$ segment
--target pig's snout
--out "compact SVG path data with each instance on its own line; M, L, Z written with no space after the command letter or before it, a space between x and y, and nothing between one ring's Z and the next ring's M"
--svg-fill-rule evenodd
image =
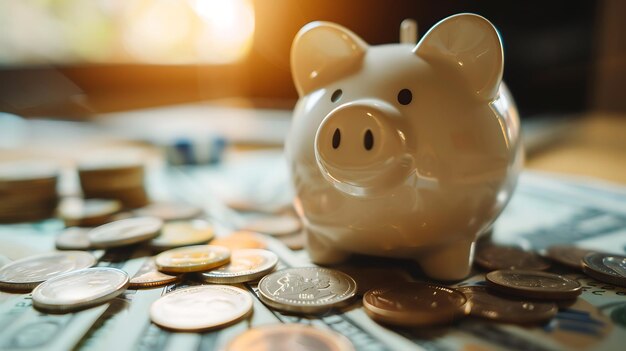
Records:
M324 119L317 132L315 140L315 151L317 162L323 175L339 189L353 195L365 195L378 192L394 185L406 175L408 165L405 152L406 136L402 131L402 117L398 109L383 101L368 99L348 103L338 107L329 113Z

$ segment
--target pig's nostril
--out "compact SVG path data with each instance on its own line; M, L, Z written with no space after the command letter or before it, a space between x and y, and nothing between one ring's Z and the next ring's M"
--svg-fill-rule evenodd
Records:
M339 129L337 128L334 133L332 139L332 145L334 149L337 149L339 147L341 139L341 134Z
M364 138L364 145L365 149L369 151L370 150L373 148L374 140L373 134L369 128L365 133Z

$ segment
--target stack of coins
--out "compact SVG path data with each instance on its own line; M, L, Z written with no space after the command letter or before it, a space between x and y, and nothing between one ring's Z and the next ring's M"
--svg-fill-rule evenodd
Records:
M120 201L124 208L131 209L143 207L147 205L149 201L144 185L144 165L133 161L125 162L108 161L93 161L79 163L78 171L81 187L85 198L114 199Z
M56 166L46 162L15 162L0 165L0 211L0 223L32 222L49 218L54 215L58 203L57 184L59 170Z

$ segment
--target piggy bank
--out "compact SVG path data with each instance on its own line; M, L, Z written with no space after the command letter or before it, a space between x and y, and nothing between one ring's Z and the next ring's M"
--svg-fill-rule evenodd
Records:
M503 81L503 48L498 32L488 20L475 14L458 14L440 21L417 43L400 43L371 46L351 31L334 23L314 22L303 27L296 36L291 51L291 70L299 96L285 149L295 189L295 208L303 222L307 238L307 249L313 262L325 265L339 263L354 253L416 260L426 275L436 280L458 280L468 275L473 259L473 248L478 237L488 230L511 197L523 159L519 136L519 117L513 100Z

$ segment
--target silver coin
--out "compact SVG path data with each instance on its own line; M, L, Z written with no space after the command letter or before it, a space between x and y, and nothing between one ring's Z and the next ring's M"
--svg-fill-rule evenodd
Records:
M262 278L258 285L259 289L259 295L262 301L273 308L290 312L309 313L313 314L327 311L328 309L344 305L355 296L357 289L356 281L344 273L331 269L315 267L303 267L284 269L273 273Z
M201 274L203 280L210 283L223 283L227 284L247 282L256 280L266 275L274 269L278 261L277 255L270 251L261 249L239 249L231 252L230 262L223 266Z
M153 238L157 236L163 225L163 220L153 217L138 217L120 220L102 225L91 230L88 235L91 243L93 247L102 248L109 248L129 245L145 241Z
M617 255L602 253L592 253L585 256L582 261L583 272L591 277L600 281L624 287L626 287L626 276L622 275L622 270L626 260L626 257Z
M156 202L142 208L137 209L133 211L137 216L147 216L160 218L165 221L184 220L191 219L202 214L202 210L198 207L190 204L185 203L163 202Z
M65 251L48 253L27 257L8 264L0 268L0 289L19 291L29 291L41 283L56 276L69 272L85 268L92 267L96 262L96 258L89 253L80 251Z
M0 268L7 264L11 262L11 261L8 257L1 255L0 256Z
M56 237L55 241L55 245L57 249L62 250L87 250L91 248L91 244L89 240L88 233L92 228L71 227L64 230Z
M33 290L32 297L34 307L42 311L47 312L65 313L99 305L109 301L123 293L129 285L129 277L127 273L118 269L107 267L96 267L71 272L60 275L46 281Z
M611 256L607 257L604 257L602 261L604 265L608 267L618 274L624 278L626 278L626 257L622 257Z
M176 290L163 296L153 303L150 309L150 318L156 324L168 329L183 331L201 331L226 326L238 321L250 313L253 301L250 293L242 289L224 285L202 285Z

